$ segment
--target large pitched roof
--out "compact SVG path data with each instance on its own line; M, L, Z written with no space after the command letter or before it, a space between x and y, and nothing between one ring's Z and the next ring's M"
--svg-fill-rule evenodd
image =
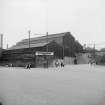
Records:
M25 39L19 42L15 45L10 48L6 49L8 50L19 49L25 48L29 48L29 45L28 44L24 44L29 41L29 39ZM71 32L65 32L63 33L53 34L49 34L48 37L49 38L62 37L66 34ZM48 43L45 41L41 42L35 43L33 45L31 42L30 47L41 47L46 45ZM40 36L42 37L38 37L30 38L30 42L33 41L37 41L40 40L38 41L46 39L46 36Z
M48 38L60 37L65 35L65 34L70 32L65 32L63 33L51 34L48 35ZM30 41L37 40L47 39L46 38L46 36L40 36L42 37L37 37L31 38L30 37ZM29 40L29 39L26 39L22 40L22 42L25 42Z
M29 48L29 45L23 45L19 46L16 45L12 46L12 47L7 49L7 50L20 49L25 48ZM41 47L46 45L48 43L43 42L45 43L42 43L30 44L30 47Z

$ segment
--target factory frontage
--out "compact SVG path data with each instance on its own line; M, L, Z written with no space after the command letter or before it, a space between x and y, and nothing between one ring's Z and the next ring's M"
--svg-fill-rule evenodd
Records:
M72 36L70 32L67 32L63 33L53 34L46 36L37 37L35 38L25 39L17 43L13 46L7 49L2 52L2 56L0 60L0 64L4 65L9 64L13 64L13 66L16 66L23 67L28 64L30 63L32 66L33 67L48 67L53 66L53 64L54 60L59 59L64 59L66 57L74 57L76 53L80 52L82 51L82 47L80 43L76 41L74 37Z

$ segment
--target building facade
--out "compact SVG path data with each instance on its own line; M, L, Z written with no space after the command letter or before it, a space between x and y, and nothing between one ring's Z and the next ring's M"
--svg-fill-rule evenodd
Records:
M46 36L39 37L35 38L25 39L19 42L15 45L10 48L9 48L4 51L3 51L1 60L0 62L2 63L6 62L4 63L11 63L15 65L15 66L19 65L20 66L24 66L28 63L30 63L35 67L37 67L38 64L37 63L38 60L35 59L38 58L35 54L37 51L44 52L52 52L55 54L52 56L44 56L39 57L41 61L39 62L43 61L44 64L41 66L45 65L46 58L48 63L49 62L48 66L49 65L50 66L54 59L58 58L63 59L65 55L66 56L75 56L75 55L77 48L78 47L79 49L80 46L81 48L78 50L82 50L82 47L80 44L79 45L79 48L78 46L77 45L77 41L75 39L71 34L70 32L66 32L64 33L54 34Z

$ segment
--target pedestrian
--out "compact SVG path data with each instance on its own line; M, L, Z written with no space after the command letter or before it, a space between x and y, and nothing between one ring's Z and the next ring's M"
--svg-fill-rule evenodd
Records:
M55 62L55 66L58 67L59 65L59 63L57 59Z
M61 63L61 67L64 67L64 63L62 59Z
M3 105L1 101L0 104L1 105Z
M26 67L26 69L30 69L31 68L31 64L27 64Z
M11 62L10 67L13 67L13 64Z
M92 59L89 61L90 66L91 65L92 66L93 65L94 67L97 63L96 60Z
M29 70L31 68L31 64L29 64Z
M74 64L77 64L77 59L75 57L74 61Z

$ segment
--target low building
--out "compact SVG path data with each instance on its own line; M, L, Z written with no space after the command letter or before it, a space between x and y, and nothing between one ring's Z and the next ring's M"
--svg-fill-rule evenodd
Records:
M78 43L79 47L77 46L77 42L73 36L72 36L70 32L66 32L64 33L54 34L46 36L39 37L27 39L25 39L19 42L15 45L10 48L9 48L4 51L3 52L2 56L1 63L11 63L15 65L15 66L19 65L20 66L24 66L28 63L31 63L32 65L37 67L38 64L36 62L38 62L38 60L41 60L40 61L43 67L44 64L45 66L45 59L47 59L49 67L52 64L53 60L54 59L59 58L63 59L65 55L66 56L75 56L75 54L78 48L80 49L77 51L81 51L82 50L82 46L79 44ZM37 59L37 61L36 60L36 55L35 55L37 51L44 52L52 52L55 54L52 56L44 56L39 59Z

